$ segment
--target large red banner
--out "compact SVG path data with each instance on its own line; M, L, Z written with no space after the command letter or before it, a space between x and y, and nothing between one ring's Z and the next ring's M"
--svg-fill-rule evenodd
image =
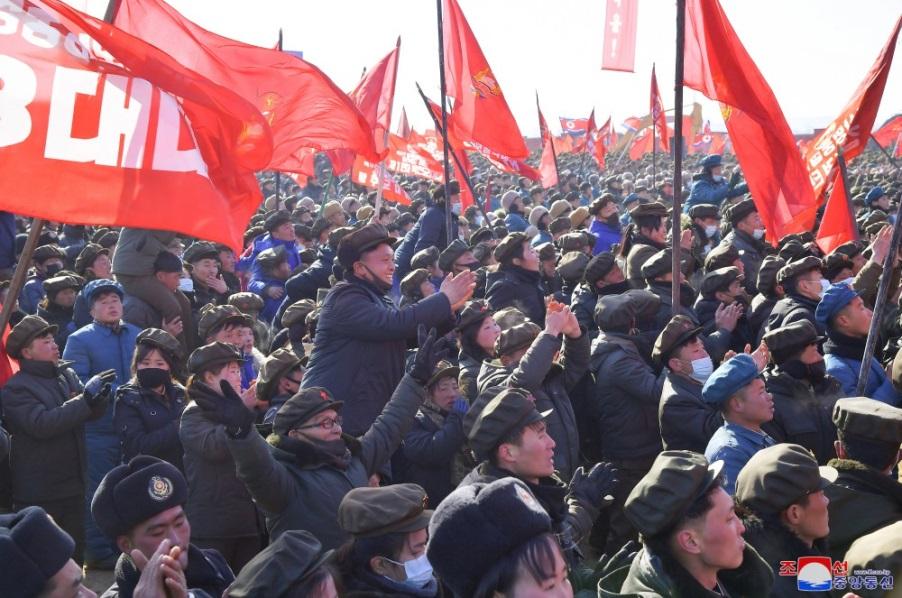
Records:
M634 72L636 37L638 9L638 0L607 0L604 28L604 49L602 63L602 70Z

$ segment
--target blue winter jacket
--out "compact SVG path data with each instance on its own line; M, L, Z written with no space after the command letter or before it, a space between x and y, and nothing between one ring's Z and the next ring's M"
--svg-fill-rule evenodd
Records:
M622 235L620 227L615 229L606 223L598 220L593 220L589 230L597 239L593 251L593 256L603 252L610 251L613 245L620 243Z
M12 213L0 211L0 269L10 269L16 267L16 228L15 217Z
M703 204L711 204L719 206L725 199L739 196L748 192L748 186L744 183L731 188L727 181L723 180L718 182L714 181L710 176L703 175L693 182L689 197L683 207L683 212L688 214L690 208L696 205Z
M505 225L507 228L508 232L525 232L529 225L528 221L519 213L508 213L505 219Z
M267 249L275 247L279 245L285 246L287 253L289 266L293 272L301 263L296 240L286 241L273 239L270 234L265 234L254 241L252 253L243 257L238 260L237 269L242 271L246 271L252 268L256 269L256 258L259 253Z
M319 247L317 258L310 266L287 280L285 284L286 293L279 308L275 322L276 330L281 328L280 319L289 306L302 299L316 300L318 289L323 288L327 289L330 287L329 278L332 273L335 256L335 250L327 245Z
M408 232L395 253L395 260L396 270L394 276L397 281L402 280L410 271L410 263L413 256L421 250L434 246L443 251L448 245L446 234L446 214L444 204L429 207L423 212L418 221ZM458 237L457 217L452 217L452 240Z
M25 283L19 296L18 303L19 309L26 314L35 314L39 303L43 300L46 294L43 284L44 278L38 275L34 275Z
M259 318L268 324L272 322L279 309L282 299L273 299L266 293L266 289L270 287L285 288L285 281L277 279L271 276L264 274L256 263L255 263L251 279L248 284L248 291L252 292L260 296L264 302L264 306L260 313Z
M845 358L831 353L826 353L825 360L827 373L839 380L845 396L857 396L856 390L862 361L849 358ZM872 358L868 383L863 394L865 396L897 407L902 405L902 397L895 389L891 381L877 359Z
M546 230L540 230L538 234L533 238L531 242L531 246L536 247L543 244L547 242L553 242L553 236Z

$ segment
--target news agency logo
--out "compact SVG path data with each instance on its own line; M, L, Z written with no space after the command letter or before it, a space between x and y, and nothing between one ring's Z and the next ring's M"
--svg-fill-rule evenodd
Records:
M847 561L832 561L829 557L809 556L800 558L796 561L780 561L779 576L792 576L797 577L797 589L801 592L821 592L833 590L892 590L894 581L890 570L855 569L850 576Z

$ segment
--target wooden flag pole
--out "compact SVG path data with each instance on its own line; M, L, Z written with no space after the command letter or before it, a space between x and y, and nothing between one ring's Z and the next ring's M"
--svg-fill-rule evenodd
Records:
M447 133L446 83L445 70L442 0L436 0L440 81L441 132L443 140L443 182L445 202L446 245L450 245L453 240L452 223L452 215L450 203L450 193L449 184L450 178L449 145Z
M675 112L674 121L675 133L672 223L671 241L672 245L672 314L677 315L680 311L681 248L680 243L681 234L682 168L682 150L683 138L682 134L684 59L685 37L685 0L677 0L675 81L674 94L674 102Z

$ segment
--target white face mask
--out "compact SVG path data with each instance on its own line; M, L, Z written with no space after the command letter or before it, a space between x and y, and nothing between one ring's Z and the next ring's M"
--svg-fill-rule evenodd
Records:
M822 298L823 298L826 292L831 286L831 284L829 280L822 278L820 281L821 289L819 294L821 299Z
M759 240L763 238L765 234L765 229L755 229L753 232L753 237L757 240Z
M722 182L724 179L723 175L713 175L712 177L715 182Z
M194 288L193 279L189 277L187 278L181 278L179 281L179 290L183 292L193 292Z
M403 566L405 571L406 579L403 583L412 587L418 588L422 588L428 584L433 578L433 568L425 553L420 557L400 563L386 559L393 563Z
M690 377L703 385L713 372L714 368L713 363L710 357L706 355L705 357L697 359L691 361L692 369L692 373Z
M705 227L705 233L708 238L713 238L717 232L718 228L717 225L709 225Z
M456 215L460 215L461 211L461 204L459 203L453 203L451 206L451 210L452 214Z
M484 219L481 214L477 214L475 218L475 222L477 226L477 227L481 227L484 223Z

